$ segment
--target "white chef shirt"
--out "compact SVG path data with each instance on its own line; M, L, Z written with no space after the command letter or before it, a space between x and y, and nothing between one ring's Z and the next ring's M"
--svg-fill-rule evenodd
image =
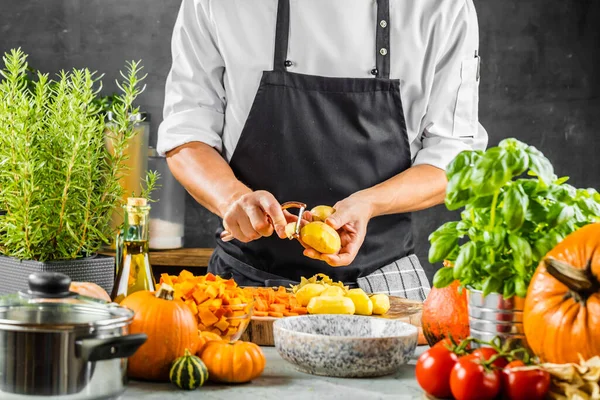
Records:
M167 79L163 121L159 128L157 151L161 154L189 142L200 141L214 147L230 160L238 141L256 94L263 71L273 69L277 0L183 0L172 37L172 67ZM413 164L429 164L442 169L461 151L486 148L488 137L478 120L479 59L476 55L479 41L477 17L472 0L390 0L390 20L387 25L390 35L391 79L400 79L400 88ZM287 71L303 74L336 77L372 78L371 70L375 67L376 52L377 8L377 0L291 0L288 60L294 63Z

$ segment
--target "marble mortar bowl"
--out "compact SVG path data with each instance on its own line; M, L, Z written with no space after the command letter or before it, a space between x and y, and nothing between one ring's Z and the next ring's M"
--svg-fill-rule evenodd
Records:
M405 322L368 316L342 315L306 315L302 316L281 318L273 323L274 346L282 358L295 366L299 371L316 375L351 378L384 376L395 373L401 365L407 363L414 353L417 345L417 328Z

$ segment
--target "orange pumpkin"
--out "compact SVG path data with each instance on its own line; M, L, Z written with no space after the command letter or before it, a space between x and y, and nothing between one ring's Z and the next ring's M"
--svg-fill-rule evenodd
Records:
M238 341L232 343L225 341L209 341L204 347L201 353L201 358L209 370L209 379L217 382L236 383L241 383L248 382L261 375L265 367L266 362L265 357L260 347L255 344L250 342Z
M70 287L70 291L75 292L81 295L99 299L111 302L111 298L105 290L97 284L89 282L71 282Z
M135 292L124 299L120 304L131 309L135 312L134 320L130 326L130 333L147 333L148 339L128 361L128 377L145 380L169 381L169 368L175 359L184 355L187 348L193 355L197 350L199 339L196 318L188 306L182 301L173 299L174 290L167 285L162 284L158 292L142 291Z
M199 331L199 340L197 350L198 357L201 353L203 349L206 344L207 343L211 341L219 341L224 340L219 335L213 332L205 331Z
M532 351L544 362L557 363L579 362L579 354L586 360L594 356L600 356L600 223L594 223L579 229L568 236L546 255L545 259L540 263L530 283L524 306L524 328L527 341Z
M450 285L444 288L438 289L433 287L423 305L422 320L423 333L429 345L432 346L438 342L451 335L454 340L458 342L468 337L470 333L466 289L459 294L458 289L460 285L457 280Z

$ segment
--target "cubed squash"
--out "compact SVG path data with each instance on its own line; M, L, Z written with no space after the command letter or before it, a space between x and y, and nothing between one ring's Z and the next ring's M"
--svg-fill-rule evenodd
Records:
M212 326L219 321L219 320L208 307L200 307L198 310L198 315L201 321L201 323L207 327L211 327Z
M230 324L229 323L225 317L222 317L218 322L214 324L214 326L222 331L224 331L228 328Z

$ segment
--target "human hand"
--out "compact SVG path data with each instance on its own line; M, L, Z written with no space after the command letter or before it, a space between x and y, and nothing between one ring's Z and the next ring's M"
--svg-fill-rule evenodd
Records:
M224 214L223 219L223 224L225 229L231 237L245 243L264 237L269 237L275 231L280 238L285 238L285 225L293 216L286 211L282 210L281 205L272 194L266 191L259 190L242 195L230 205Z
M339 232L341 240L341 250L336 254L323 254L303 244L305 249L303 254L307 257L324 261L328 264L335 267L349 265L355 258L364 240L368 223L372 215L372 207L371 203L364 199L358 194L354 194L339 202L334 205L335 212L324 222Z

